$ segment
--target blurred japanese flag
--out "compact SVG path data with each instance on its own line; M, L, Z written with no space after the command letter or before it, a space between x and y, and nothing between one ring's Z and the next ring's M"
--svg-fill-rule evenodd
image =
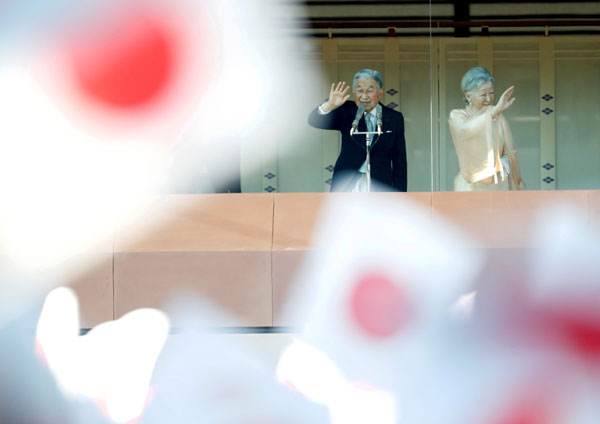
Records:
M328 417L326 409L307 400L277 382L273 371L268 368L249 347L241 342L239 337L229 337L218 330L215 324L230 321L222 311L202 300L189 297L174 300L168 309L176 321L182 324L169 339L159 359L153 380L154 394L139 424L149 424L170 422L187 423L203 422L208 423L241 424L276 423L280 424L327 423Z
M496 252L477 280L478 292L471 322L455 327L430 348L435 353L432 357L428 390L417 396L418 401L413 404L414 413L425 423L463 423L468 422L510 424L524 423L541 424L592 423L600 421L600 409L597 399L600 394L600 318L598 306L600 268L596 259L600 253L600 233L580 211L565 206L544 211L538 215L531 232L533 248Z
M587 221L587 216L576 210L564 207L545 211L537 217L532 233L534 248L517 252L511 263L505 262L503 266L494 266L489 269L490 281L481 281L474 317L480 324L480 328L488 329L490 334L502 335L500 339L537 352L561 354L586 367L598 368L600 364L600 314L597 301L600 295L598 280L600 266L596 258L600 255L600 231Z
M408 409L407 422L417 420L429 424L443 422L451 424L468 423L503 424L561 424L572 423L583 424L597 422L599 410L594 401L598 392L598 386L585 380L581 374L566 365L564 359L552 353L534 352L521 349L509 349L505 346L492 343L488 340L469 340L461 337L453 344L437 345L436 359L431 361L431 375L425 388L418 387ZM490 332L490 339L499 336Z
M470 288L482 260L476 251L466 249L463 237L451 228L431 223L427 212L410 201L372 193L368 196L338 196L327 207L317 231L316 246L296 282L290 312L293 320L302 325L302 340L320 350L334 362L348 381L360 382L401 392L413 390L415 385L422 381L431 353L426 347L431 338L435 338L448 323L451 305Z
M198 170L210 163L216 185L241 166L228 155L232 147L246 151L244 166L253 168L276 154L275 143L304 121L307 108L300 90L291 102L289 90L283 89L292 81L300 85L314 85L313 74L296 56L298 40L282 36L283 23L303 9L278 2L223 0L117 0L79 2L64 0L49 5L37 0L0 2L0 191L0 261L5 262L0 280L14 283L0 285L0 298L6 299L8 293L36 291L39 284L65 283L72 274L92 265L82 260L88 250L111 251L112 232L156 224L138 218L138 214L154 201L153 194L170 192L174 180L198 184Z
M293 317L304 324L303 341L319 351L287 353L282 359L283 378L309 397L329 405L333 412L348 383L379 386L394 396L399 422L444 423L534 424L595 423L600 419L597 397L600 392L600 322L598 315L597 257L600 252L600 237L584 216L573 210L545 210L532 230L535 248L488 252L485 264L477 252L464 249L464 239L449 228L432 225L415 206L388 201L380 202L370 195L368 203L355 198L331 204L322 222L319 243L297 285ZM449 307L464 291L477 288L472 315L460 320L449 320ZM362 401L365 413L375 421L381 409L358 398L344 409L349 417ZM327 388L337 391L337 396L328 394Z
M78 314L78 301L71 289L61 287L51 291L46 298L38 322L36 332L36 351L56 379L56 384L66 399L94 401L111 420L120 423L135 421L142 413L149 395L149 383L157 357L167 337L169 329L169 320L161 311L150 309L140 309L130 312L117 320L103 323L95 327L85 335L81 336Z

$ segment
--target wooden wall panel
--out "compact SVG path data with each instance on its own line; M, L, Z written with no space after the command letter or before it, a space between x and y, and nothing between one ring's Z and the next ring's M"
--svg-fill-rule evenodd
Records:
M115 254L115 270L114 274L115 294L114 306L116 319L134 309L146 307L165 309L175 296L204 296L233 315L233 321L224 324L238 326L272 326L271 273L271 262L270 252L241 251L239 252L123 252ZM182 323L173 321L171 326L176 327Z
M253 194L231 194L173 195L158 197L148 209L142 212L140 220L143 222L154 223L155 227L150 227L140 234L138 228L126 229L116 232L115 241L115 252L188 251L233 251L237 250L260 251L271 250L273 210L273 194Z
M497 248L525 248L533 246L528 235L533 227L535 218L546 209L561 204L569 204L587 212L588 204L588 191L562 191L556 192L534 191L521 192L437 192L432 195L432 220L438 220L442 217L448 219L472 238L475 243L474 247Z
M114 313L116 318L136 308L147 307L164 308L173 294L188 293L205 296L236 316L234 325L247 326L272 326L271 307L271 254L273 218L273 194L214 194L210 195L177 195L160 197L144 216L145 220L161 223L156 228L136 239L130 233L122 232L115 238L114 299Z
M87 268L76 275L69 286L74 290L79 302L80 316L80 328L91 328L103 322L113 319L113 252L98 252L96 253L86 254L83 263Z

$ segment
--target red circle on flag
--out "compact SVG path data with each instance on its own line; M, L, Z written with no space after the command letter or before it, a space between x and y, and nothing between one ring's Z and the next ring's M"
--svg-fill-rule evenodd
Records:
M351 314L353 319L364 332L375 338L388 338L394 335L407 324L412 314L412 308L402 287L381 274L369 274L358 281L354 287L350 297Z
M178 37L158 15L139 10L127 12L113 20L102 19L92 22L80 40L75 40L70 54L75 77L81 89L88 97L108 106L123 109L129 109L144 106L158 97L166 90L176 71L176 56Z

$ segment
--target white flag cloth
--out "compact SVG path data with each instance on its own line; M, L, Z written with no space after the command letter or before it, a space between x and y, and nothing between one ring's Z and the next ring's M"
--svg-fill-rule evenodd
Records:
M177 333L171 336L157 364L155 376L153 380L154 394L139 424L185 423L236 424L261 423L301 424L308 423L325 424L329 421L326 408L309 401L294 391L276 381L274 370L269 369L258 359L258 355L230 336L223 333L211 324L227 322L226 314L203 300L188 300L174 303L170 310L179 317L175 321L190 323L186 328L179 328Z
M289 312L303 330L302 339L326 354L339 366L343 375L351 381L360 381L385 388L410 391L415 379L426 371L428 358L431 353L426 349L425 341L436 334L449 318L450 305L462 294L468 291L480 264L478 251L466 249L461 235L446 227L431 223L427 212L411 202L392 200L387 196L370 193L364 196L350 195L336 197L327 207L318 229L316 247L297 280Z

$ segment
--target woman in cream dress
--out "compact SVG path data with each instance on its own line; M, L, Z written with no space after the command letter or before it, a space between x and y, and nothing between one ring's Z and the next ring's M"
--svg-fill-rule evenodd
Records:
M462 78L461 86L467 106L463 109L452 110L449 117L450 130L457 154L460 170L454 181L454 191L465 191L521 190L526 187L521 177L516 149L508 123L502 112L510 107L516 99L511 97L514 91L514 86L507 89L502 95L496 105L494 105L494 78L485 68L477 67L469 70Z

